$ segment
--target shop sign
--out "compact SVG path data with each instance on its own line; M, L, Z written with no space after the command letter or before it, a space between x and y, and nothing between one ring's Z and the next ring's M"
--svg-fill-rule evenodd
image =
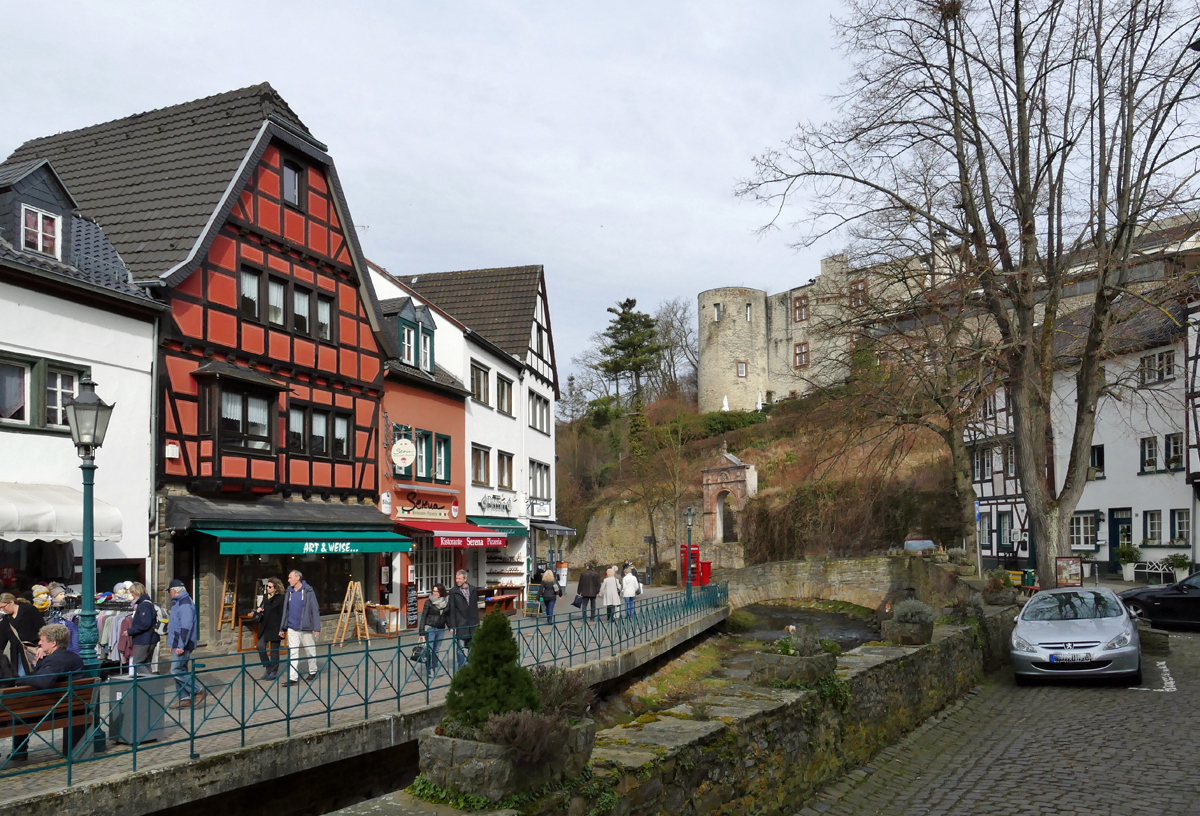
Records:
M511 512L513 502L512 498L496 494L489 494L483 496L479 501L480 507L484 510L501 510L505 512Z
M331 542L304 542L302 550L302 554L350 554L358 552L358 548L354 542Z
M381 494L380 501L380 510L386 515L391 516L392 510L392 495L391 491L385 491Z
M550 503L547 501L530 499L530 516L541 518L546 518L550 517Z
M416 448L414 442L409 439L397 439L391 447L390 454L391 458L395 466L402 469L407 468L415 461Z
M460 509L459 503L457 499L453 499L450 506L451 514L452 518L457 519L459 515Z
M445 547L506 547L506 537L500 536L465 536L438 536L435 540L436 546Z
M446 505L433 500L423 498L415 491L409 491L403 498L398 500L396 508L396 519L409 518L444 520L450 517Z

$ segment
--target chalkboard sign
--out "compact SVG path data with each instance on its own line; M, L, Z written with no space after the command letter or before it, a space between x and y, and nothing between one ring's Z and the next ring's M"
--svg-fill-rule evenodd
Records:
M415 627L418 622L418 606L417 589L416 584L411 583L406 586L407 607L406 611L407 627Z

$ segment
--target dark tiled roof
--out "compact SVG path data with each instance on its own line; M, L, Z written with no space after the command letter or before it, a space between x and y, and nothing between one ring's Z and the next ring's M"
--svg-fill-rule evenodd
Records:
M269 525L281 525L274 529L325 529L338 526L344 529L373 528L391 531L392 521L373 506L289 501L274 498L246 501L204 498L200 496L176 496L167 498L166 511L166 523L169 528L184 529L192 525L203 527L206 522L218 522L222 525L254 528Z
M269 83L262 84L27 142L0 164L0 176L17 172L18 168L36 160L49 159L82 208L97 219L137 280L153 279L184 259L200 236L265 120L272 115L307 133L307 129Z
M1109 331L1102 356L1107 358L1172 344L1182 338L1186 330L1186 303L1195 293L1164 290L1145 293L1145 300L1123 293L1113 305L1114 322ZM1093 309L1089 306L1058 318L1056 322L1054 344L1055 364L1063 368L1078 365L1090 328Z
M440 366L435 363L435 371L432 375L426 371L394 359L388 360L385 366L388 371L399 375L403 378L418 384L432 384L454 391L464 396L470 393L463 383Z
M132 281L129 271L99 226L85 218L76 215L71 222L73 266L42 255L18 250L0 236L0 263L7 262L33 267L66 279L92 285L126 296L149 302L154 302L143 290Z
M524 361L529 344L543 267L539 265L517 267L460 271L397 277L401 282L506 352Z
M263 373L254 369L218 360L212 360L199 367L193 372L193 376L212 376L231 379L245 383L283 391L288 390L288 385L275 380Z

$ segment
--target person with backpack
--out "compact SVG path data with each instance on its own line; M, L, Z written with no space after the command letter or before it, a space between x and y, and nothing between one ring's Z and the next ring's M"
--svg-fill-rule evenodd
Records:
M146 591L144 584L135 581L131 588L131 594L135 595L134 611L129 630L129 634L133 644L133 651L130 666L149 664L155 648L161 639L158 633L159 616L156 608Z
M173 578L167 587L172 600L169 616L167 640L171 655L171 673L176 682L179 699L170 706L175 710L200 705L206 697L206 691L196 688L188 668L192 653L197 645L199 633L199 623L194 604L182 582Z

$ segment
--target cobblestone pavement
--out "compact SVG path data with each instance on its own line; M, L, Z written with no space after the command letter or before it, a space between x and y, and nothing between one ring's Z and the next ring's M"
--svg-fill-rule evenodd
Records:
M384 679L377 666L388 666L387 653L397 649L396 639L371 640L371 653L381 650L380 662L368 668L358 644L347 644L344 651L334 648L328 665L323 665L318 683L288 687L279 681L256 681L260 671L256 654L246 654L246 673L221 667L241 660L241 656L196 656L208 668L198 677L209 692L205 706L195 709L195 753L204 756L396 712L411 712L443 703L448 679L438 679L428 691L420 680L424 670L406 657L418 641L410 634L399 644L403 677L391 678L405 696L397 703L395 687ZM525 635L526 664L534 663L532 656L575 654L557 659L560 666L579 665L618 653L613 638L621 638L621 619L607 625L602 618L598 628L578 626L578 612L565 600L552 628L543 624ZM5 764L10 740L0 738L0 812L5 811L5 803L67 786L67 771L61 755L44 740L61 745L61 730L40 733L31 741L28 765ZM168 711L162 714L167 727L159 743L147 744L137 752L136 771L188 762L193 747L188 739L192 710L182 712ZM72 765L72 786L122 775L135 770L132 749L110 740L105 754ZM624 650L662 636L686 623L655 619L642 634L619 641ZM101 690L102 714L107 719L107 694ZM244 734L238 723L248 722ZM283 713L291 711L290 724Z
M1200 728L1200 634L1171 632L1169 657L1143 656L1144 684L1140 690L1091 682L1017 687L1009 671L995 675L963 700L875 757L870 766L852 772L795 813L805 816L935 816L1005 814L1054 814L1098 816L1200 816L1200 757L1195 749Z

